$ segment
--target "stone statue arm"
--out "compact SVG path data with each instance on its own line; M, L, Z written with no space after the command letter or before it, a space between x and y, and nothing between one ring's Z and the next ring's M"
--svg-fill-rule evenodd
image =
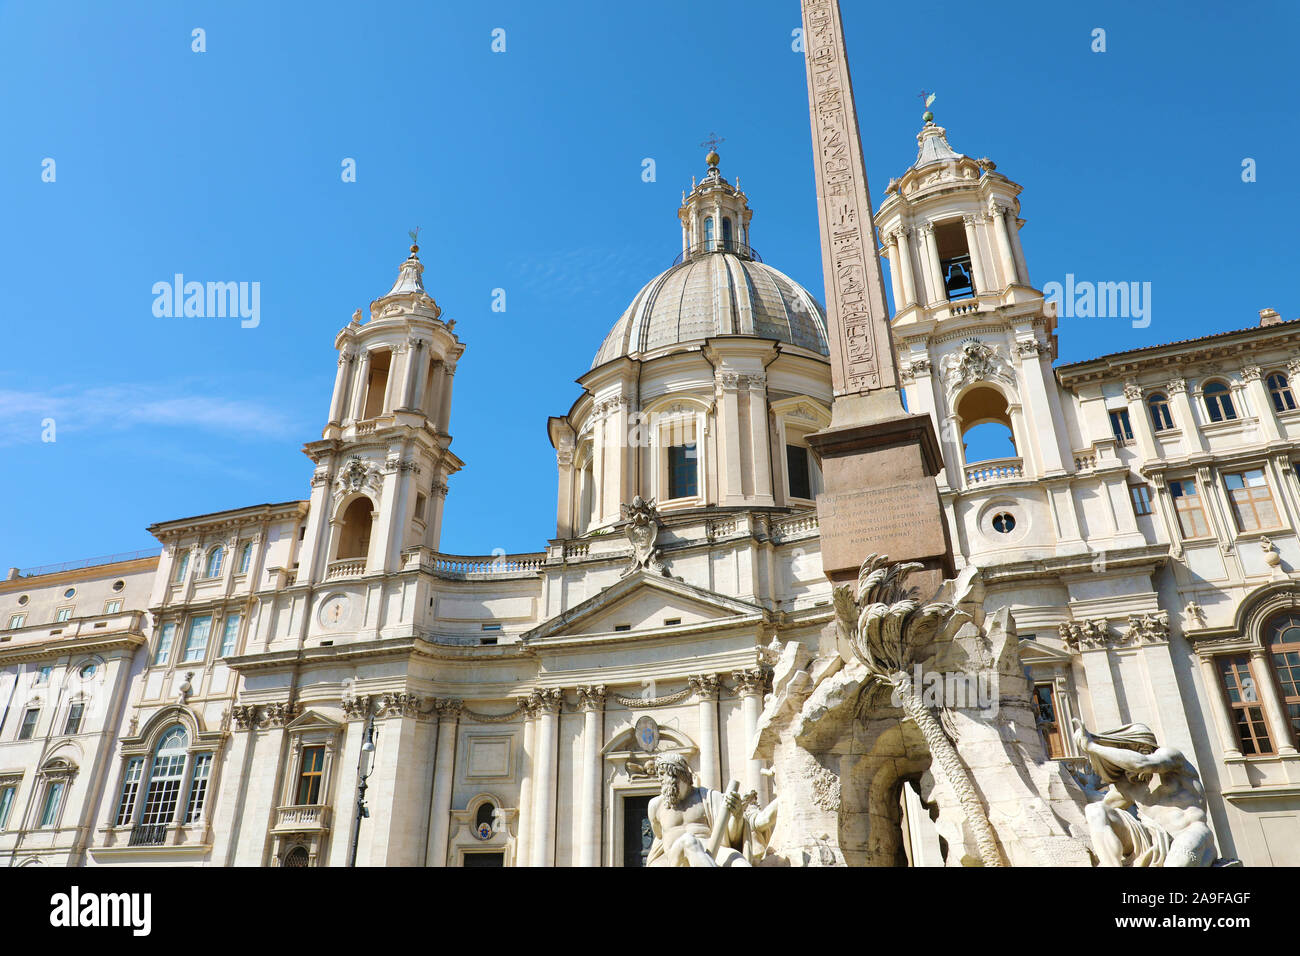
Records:
M1180 769L1183 761L1181 753L1171 748L1160 748L1147 755L1137 751L1100 744L1084 728L1081 722L1076 718L1074 722L1075 731L1074 738L1076 743L1085 754L1094 755L1105 760L1127 772L1138 773L1169 773Z
M750 826L759 837L765 841L770 834L776 823L778 798L774 798L769 804L760 810L753 811L749 818Z

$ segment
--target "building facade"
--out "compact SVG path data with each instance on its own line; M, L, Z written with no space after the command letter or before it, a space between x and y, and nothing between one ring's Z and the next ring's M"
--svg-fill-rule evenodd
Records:
M816 503L822 477L806 436L830 424L831 385L824 313L815 296L761 260L750 239L752 208L713 154L679 210L680 260L640 290L600 346L570 411L547 421L557 465L557 536L532 554L464 556L439 550L450 477L465 466L451 450L452 381L466 347L425 288L416 246L391 289L337 334L338 367L321 438L303 448L313 463L309 498L154 524L162 553L146 560L11 578L0 586L0 660L10 701L0 725L0 858L12 865L642 865L650 846L645 807L658 790L655 755L680 753L701 783L720 790L732 779L770 801L769 769L751 754L771 666L783 642L833 642L831 590L821 570ZM1300 612L1294 612L1300 545L1300 415L1289 381L1300 361L1300 325L1269 314L1259 327L1057 367L1056 310L1029 278L1016 185L989 162L959 155L931 122L918 135L918 161L891 185L875 220L893 283L895 344L909 410L932 415L944 458L938 482L957 564L984 568L988 608L1012 608L1047 755L1084 772L1068 730L1076 715L1092 728L1141 721L1193 758L1206 784L1220 853L1254 865L1300 863ZM913 793L899 793L912 862L945 862ZM1015 455L974 461L964 436L988 423L1007 430ZM100 718L73 721L68 710L93 659ZM60 595L74 588L104 608L63 608Z

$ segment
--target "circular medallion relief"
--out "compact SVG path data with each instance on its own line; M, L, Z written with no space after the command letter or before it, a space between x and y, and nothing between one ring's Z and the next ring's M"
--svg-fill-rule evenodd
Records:
M328 597L321 604L318 614L318 618L322 626L333 629L342 627L347 623L350 607L350 602L348 596L341 594L336 594Z

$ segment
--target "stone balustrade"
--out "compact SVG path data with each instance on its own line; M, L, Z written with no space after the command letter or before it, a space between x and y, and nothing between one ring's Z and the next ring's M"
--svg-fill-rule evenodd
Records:
M966 466L964 470L965 480L968 487L1006 480L1024 478L1023 460L1017 456L1013 458L993 459Z

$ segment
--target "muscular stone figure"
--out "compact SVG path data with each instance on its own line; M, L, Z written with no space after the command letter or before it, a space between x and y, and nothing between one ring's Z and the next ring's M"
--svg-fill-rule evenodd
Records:
M736 792L725 793L692 785L692 773L681 754L669 753L656 758L656 769L662 786L660 795L651 800L648 809L654 839L646 866L751 866L761 855L775 822L776 804L775 800L761 811L746 807L744 799ZM721 844L714 855L709 854L709 845L715 824L724 814L727 821Z
M1102 800L1088 805L1085 810L1094 849L1102 866L1210 867L1216 857L1214 837L1207 824L1206 801L1198 773L1180 749L1159 746L1152 731L1143 724L1130 724L1108 733L1091 734L1078 719L1074 719L1074 741L1104 782L1111 785ZM1137 806L1136 819L1127 808Z

